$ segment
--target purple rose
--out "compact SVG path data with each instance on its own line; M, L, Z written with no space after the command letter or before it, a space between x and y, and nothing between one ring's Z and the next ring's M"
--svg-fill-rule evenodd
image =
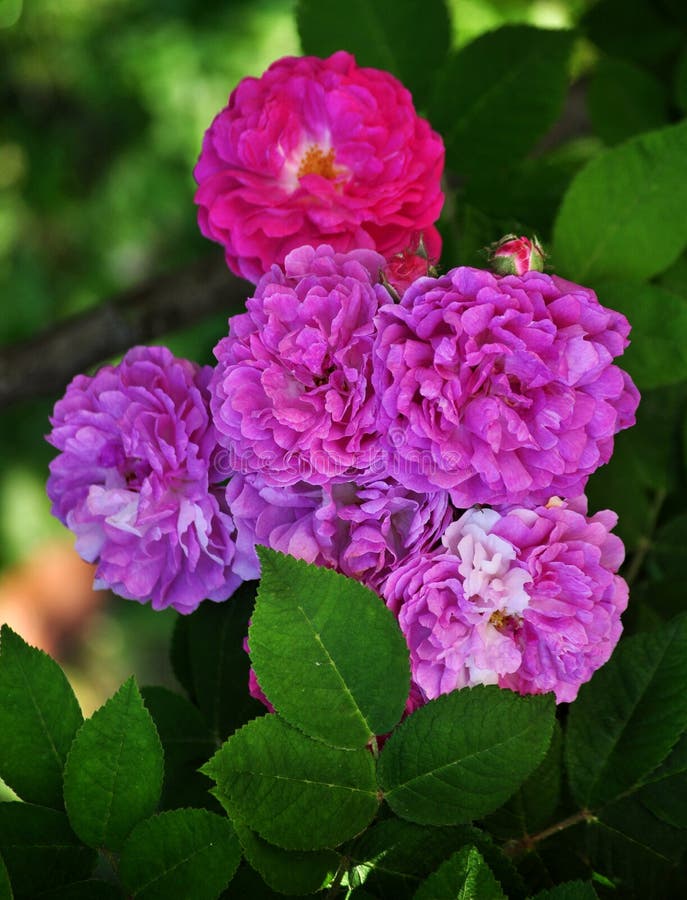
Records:
M209 381L212 369L176 358L164 347L136 347L129 351L119 365L102 367L93 377L77 375L55 407L48 441L61 452L51 463L47 488L54 514L77 535L76 549L85 560L97 563L95 586L161 609L172 606L182 613L191 613L203 599L226 600L241 581L235 570L235 528L211 460L218 443L209 413Z
M259 578L259 564L254 548L257 543L295 556L308 562L332 568L377 590L397 565L410 556L434 548L451 518L451 511L447 492L437 491L430 494L420 494L407 489L390 478L384 479L371 477L354 482L315 486L303 482L290 486L269 485L261 475L234 475L227 488L227 501L237 527L237 546L242 563L249 562L240 572L245 579Z
M580 686L609 658L622 630L620 616L627 606L628 588L616 573L625 555L620 539L609 533L618 518L608 510L587 518L585 497L566 503L555 498L548 506L531 510L514 507L502 514L492 509L471 509L447 528L443 538L444 549L411 558L393 571L383 586L383 598L396 614L410 649L412 679L426 701L457 688L479 684L497 684L524 694L554 691L558 702L574 701Z
M573 498L582 492L589 475L611 457L614 434L633 424L639 395L629 376L611 363L628 345L629 324L624 316L600 305L593 291L539 272L501 277L465 266L436 279L421 278L408 289L400 305L386 304L379 313L374 382L381 399L383 439L396 462L399 479L418 490L449 489L456 506L465 508L473 504L544 503L553 493Z
M373 251L359 250L344 254L325 246L300 248L287 255L284 272L276 266L260 280L255 295L247 301L247 312L230 319L230 334L214 348L218 363L211 385L213 414L220 438L236 455L235 468L243 472L258 471L272 484L294 484L300 481L323 485L333 479L344 480L367 468L378 453L378 400L371 383L375 314L388 295L378 280L384 259Z

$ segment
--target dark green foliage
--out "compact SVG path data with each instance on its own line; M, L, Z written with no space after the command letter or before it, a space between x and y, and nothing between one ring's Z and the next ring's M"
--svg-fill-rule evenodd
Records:
M572 39L572 33L547 31L524 26L508 26L479 38L451 57L438 77L430 108L431 121L446 141L448 166L462 176L503 168L510 168L524 156L557 118L564 101Z
M247 693L249 665L248 655L243 652L242 646L247 633L255 595L256 583L246 582L236 592L228 602L220 604L206 601L188 621L188 626L177 631L176 650L177 672L181 671L181 658L186 660L187 674L181 678L190 679L191 696L196 697L200 709L215 738L222 741L248 720L264 712L264 708Z
M396 75L413 94L415 103L422 108L431 89L438 70L449 50L450 26L448 13L444 0L425 0L420 8L415 0L377 0L373 3L362 0L329 0L324 4L315 0L297 0L296 13L299 33L303 50L307 55L326 56L343 48L355 54L358 64L386 70Z

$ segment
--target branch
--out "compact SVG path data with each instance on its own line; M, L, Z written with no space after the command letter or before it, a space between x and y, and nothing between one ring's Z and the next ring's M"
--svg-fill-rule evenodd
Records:
M244 308L244 300L252 294L252 286L231 274L220 255L202 259L188 267L148 281L105 301L95 308L54 325L39 335L22 343L0 349L0 408L21 399L50 396L62 391L73 376L137 344L150 342L162 335L189 325L224 310L228 317Z

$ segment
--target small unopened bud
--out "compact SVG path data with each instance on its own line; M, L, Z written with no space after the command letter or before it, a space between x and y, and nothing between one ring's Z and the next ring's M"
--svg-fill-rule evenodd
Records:
M420 235L416 242L401 252L391 257L382 270L381 275L382 284L386 287L393 299L398 301L408 287L417 279L424 276L436 276L436 270L430 258L422 235Z
M530 271L543 271L545 255L544 251L537 237L533 236L531 240L527 237L508 234L492 246L490 254L490 265L493 271L501 275L523 275Z

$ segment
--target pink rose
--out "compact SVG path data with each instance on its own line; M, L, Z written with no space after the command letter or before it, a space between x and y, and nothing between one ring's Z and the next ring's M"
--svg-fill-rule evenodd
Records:
M440 250L440 239L434 225L444 202L440 184L444 161L443 141L414 110L410 93L390 73L358 66L353 56L341 50L327 59L287 57L276 62L259 78L246 78L239 84L206 133L194 174L199 186L196 196L201 233L224 245L228 267L236 273L255 282L275 263L281 264L290 250L303 245L329 244L340 253L357 248L374 249L387 258L406 249L414 232L423 231L427 245Z

